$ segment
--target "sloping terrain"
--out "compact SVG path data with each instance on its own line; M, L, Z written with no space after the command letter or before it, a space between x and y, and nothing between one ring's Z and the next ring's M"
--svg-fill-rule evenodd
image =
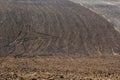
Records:
M18 56L42 56L63 55L72 55L76 54L77 55L83 55L112 54L119 54L120 52L120 35L114 28L112 24L111 24L103 18L87 9L77 4L71 2L67 0L29 0L25 1L17 0L7 0L5 1L1 0L0 3L0 55L3 56L11 55Z
M109 19L107 20L115 25L116 26L114 26L119 33L120 31L120 0L70 0L77 3L79 3L85 7L89 8L90 9L95 12L97 12L97 14L99 14L106 18L107 19Z

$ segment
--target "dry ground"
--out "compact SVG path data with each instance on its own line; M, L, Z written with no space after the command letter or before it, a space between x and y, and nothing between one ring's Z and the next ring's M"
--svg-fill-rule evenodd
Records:
M80 3L82 5L86 6L86 7L91 9L93 12L97 12L97 14L104 15L103 17L104 17L110 21L110 22L114 23L114 26L115 24L118 28L119 26L118 30L120 27L120 0L70 0L76 2L76 3Z
M63 55L67 53L68 54L86 55L105 54L120 54L120 35L116 30L112 24L110 23L105 19L99 15L84 7L74 3L67 0L15 0L10 0L6 1L0 0L0 52L0 56L14 55L15 56L33 56L50 55L54 56L55 55Z
M14 58L12 57L0 58L0 80L120 80L120 57L116 56L111 56L107 57L103 56L98 56L100 57L45 57L27 58Z

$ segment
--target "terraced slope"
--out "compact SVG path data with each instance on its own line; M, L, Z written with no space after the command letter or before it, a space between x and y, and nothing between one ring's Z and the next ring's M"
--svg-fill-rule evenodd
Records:
M18 0L7 0L5 1L1 0L0 3L0 55L3 56L9 55L20 56L41 56L62 55L84 55L113 54L119 54L120 52L120 34L114 29L112 24L108 23L105 19L96 14L81 6L77 4L71 2L67 0L28 0L24 1Z

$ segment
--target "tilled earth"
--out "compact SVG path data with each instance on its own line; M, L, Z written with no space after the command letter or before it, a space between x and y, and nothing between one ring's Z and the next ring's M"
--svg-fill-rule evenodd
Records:
M25 0L27 1L21 0L0 0L0 57L0 80L120 80L120 55L119 57L120 49L120 35L115 29L112 24L111 24L105 19L99 15L84 7L74 3L67 0ZM93 55L94 57L89 57ZM96 55L99 57L94 56ZM101 56L106 55L108 56Z
M12 57L0 58L0 76L0 80L120 80L120 56L101 56L97 57L46 57L28 58L14 58Z
M0 56L4 56L11 55L20 57L23 56L42 56L67 55L89 55L97 55L106 54L119 55L120 51L120 35L116 30L116 28L114 28L114 25L110 23L105 19L99 15L84 7L78 4L76 4L68 0L29 0L25 1L17 0L0 0Z

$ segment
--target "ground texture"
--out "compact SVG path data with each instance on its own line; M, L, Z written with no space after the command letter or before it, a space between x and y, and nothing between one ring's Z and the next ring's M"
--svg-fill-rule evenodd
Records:
M120 35L115 29L113 25L109 23L106 19L84 7L74 3L67 0L29 0L25 1L17 0L13 0L3 1L4 0L0 1L0 56L3 56L12 55L20 57L25 56L41 56L68 55L98 55L102 55L106 54L119 55L120 51Z
M115 29L114 25L110 23L104 18L88 9L84 7L74 3L67 0L0 0L0 80L120 80L120 33ZM95 57L89 57L93 55Z
M77 3L79 3L84 6L99 14L102 15L103 15L104 19L105 18L112 23L118 28L116 29L119 29L118 31L120 32L120 0L70 0Z
M107 57L103 56L98 56L100 57L47 57L29 58L14 58L10 57L2 58L0 60L0 80L120 80L120 56L111 56Z

